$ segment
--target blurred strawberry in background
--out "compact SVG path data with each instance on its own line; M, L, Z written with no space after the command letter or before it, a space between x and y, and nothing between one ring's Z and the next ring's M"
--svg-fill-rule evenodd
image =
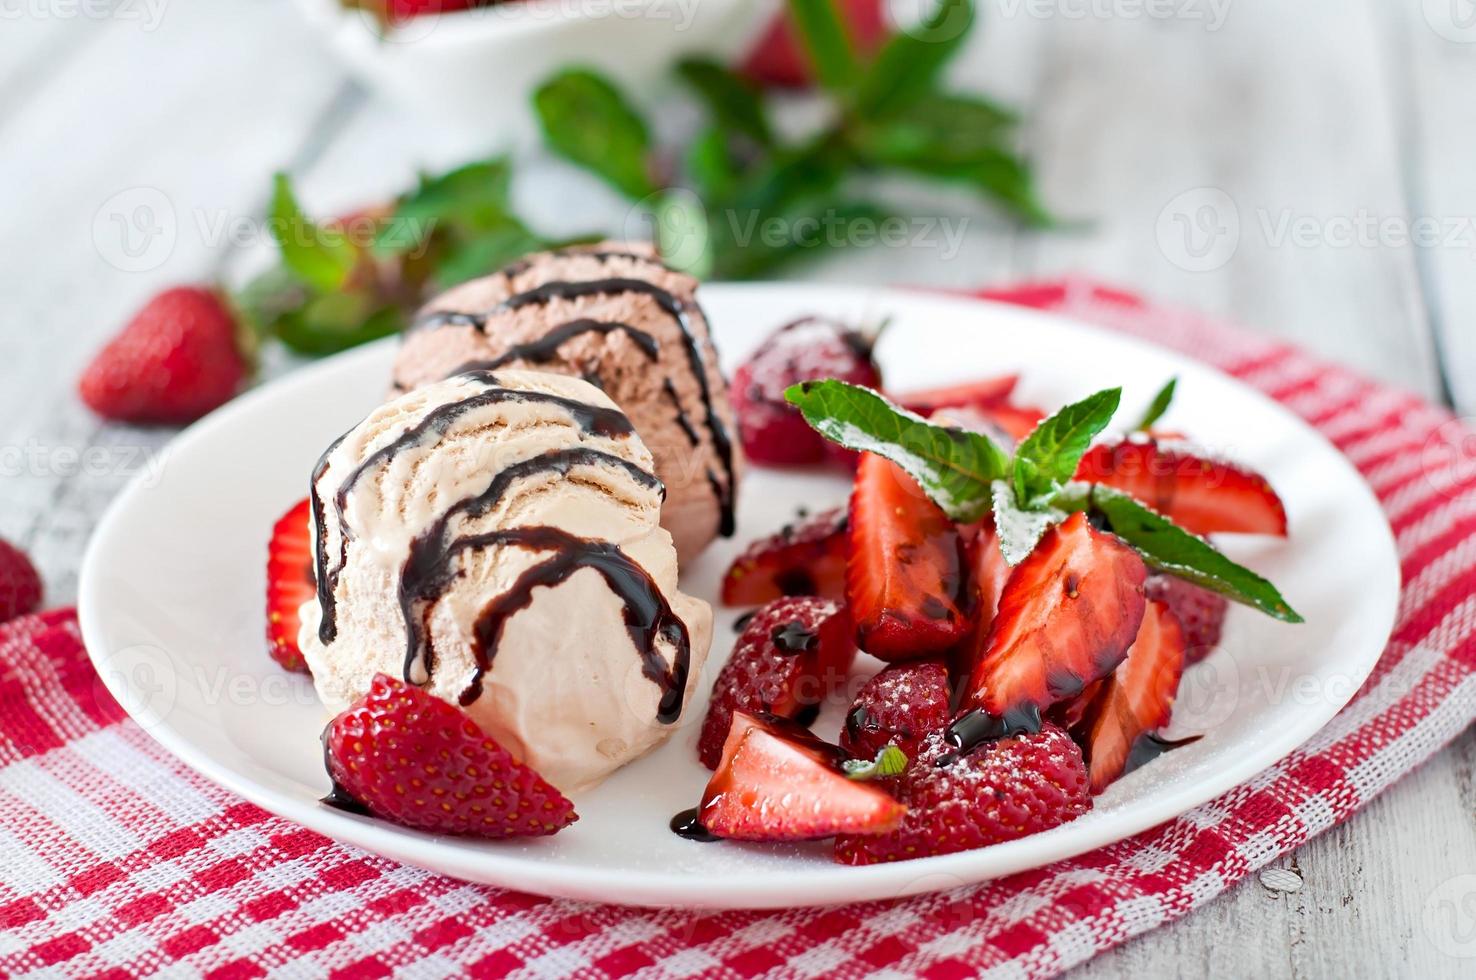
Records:
M806 87L813 81L809 60L798 38L789 11L785 10L778 15L743 62L741 70L744 75L761 84L782 87ZM857 51L865 57L872 55L891 32L886 10L886 0L837 0L837 4Z

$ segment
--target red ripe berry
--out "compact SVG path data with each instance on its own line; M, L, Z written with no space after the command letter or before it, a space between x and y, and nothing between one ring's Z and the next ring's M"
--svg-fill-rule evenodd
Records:
M920 744L930 734L946 727L950 718L950 693L947 669L940 661L930 660L889 666L870 679L857 694L841 734L840 746L855 759L873 760L887 745L896 745L910 759L917 756Z
M847 568L847 592L850 614L857 627L859 645L870 654L890 662L917 659L942 652L966 636L970 624L963 595L965 589L964 554L960 534L951 520L900 467L874 454L863 454L857 472L850 505L850 553Z
M842 608L832 601L808 597L779 599L753 613L716 681L698 745L700 759L709 769L717 767L735 710L794 719L816 710L827 694L843 685L856 651L849 620Z
M1283 503L1264 477L1249 469L1196 454L1186 444L1161 442L1149 437L1138 436L1095 446L1080 460L1076 479L1110 486L1131 495L1192 533L1203 535L1220 532L1287 536L1287 517Z
M845 508L833 508L783 528L775 534L755 541L732 563L723 580L722 600L725 605L753 606L787 596L811 595L844 600L847 545Z
M833 378L866 387L880 388L881 375L872 357L872 337L833 321L812 317L788 324L769 336L735 374L730 389L744 450L750 461L771 465L800 465L818 463L845 451L832 452L827 441L809 427L797 409L785 400L785 392L791 385L808 380Z
M968 690L968 702L997 718L1018 721L1078 694L1085 686L1109 674L1121 661L1139 630L1146 602L1142 589L1147 570L1138 554L1114 536L1094 529L1080 512L1045 533L1033 552L1012 570L1002 592L994 621L974 659Z
M1164 602L1183 626L1186 651L1186 661L1190 665L1200 662L1219 645L1229 602L1225 597L1180 578L1164 574L1150 575L1144 584L1147 598Z
M743 73L760 84L782 87L803 87L811 84L813 79L807 56L797 38L787 12L777 15L743 63ZM864 56L876 51L891 32L887 17L885 0L840 0L839 9L844 22L858 51Z
M906 809L881 788L849 778L840 767L845 755L835 746L818 739L803 728L773 716L753 716L735 713L732 728L722 751L720 763L704 792L698 815L702 826L711 834L730 839L750 841L792 841L817 839L841 833L860 834L881 833L897 827Z
M1047 723L1039 732L989 742L961 754L946 742L943 732L931 734L899 782L897 796L908 808L899 828L887 834L838 835L835 846L836 861L859 866L976 849L1046 831L1076 818L1092 807L1081 751L1061 729Z
M115 338L96 355L79 380L79 393L86 404L99 415L110 420L139 424L181 424L191 422L234 397L247 374L247 363L237 346L236 325L230 310L215 291L185 286L160 293L145 305Z
M366 696L331 721L324 735L327 763L337 791L378 817L401 825L437 833L496 838L552 835L577 819L573 806L560 792L489 737L458 707L382 673L376 675Z
M33 611L39 606L42 598L43 588L39 574L25 553L5 541L0 540L0 622L4 622Z
M1125 660L1120 664L1093 698L1082 722L1082 739L1089 767L1091 792L1098 795L1117 779L1146 761L1165 744L1154 739L1157 730L1167 725L1185 664L1184 634L1177 619L1164 603L1149 602L1139 633Z
M273 659L285 669L309 674L298 644L301 606L316 596L310 525L311 516L309 500L303 499L274 524L268 548L266 609L268 650Z

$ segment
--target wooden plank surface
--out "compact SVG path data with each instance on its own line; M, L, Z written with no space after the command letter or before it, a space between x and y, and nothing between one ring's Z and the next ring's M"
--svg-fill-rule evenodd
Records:
M1047 199L1062 213L1091 223L1082 231L1036 235L1012 231L966 196L887 189L936 213L969 219L956 249L854 252L815 264L800 274L826 280L972 285L1080 271L1287 337L1375 376L1437 398L1448 388L1467 412L1476 410L1476 291L1471 248L1414 248L1389 242L1339 244L1339 229L1355 220L1476 216L1471 160L1476 149L1476 31L1426 16L1434 3L1236 0L1222 20L1129 16L1130 3L1081 20L1058 13L1088 5L985 4L985 25L954 73L1022 108ZM248 271L261 250L218 245L208 228L258 218L271 170L291 166L312 209L329 212L394 191L420 166L443 165L484 149L476 136L454 133L361 91L301 27L290 0L228 6L173 4L150 30L135 20L31 17L6 22L0 36L0 165L9 222L0 244L0 362L22 368L0 391L1 535L22 541L42 564L55 602L71 601L82 547L104 505L170 434L96 425L74 401L70 382L92 348L160 284ZM1476 871L1476 733L1469 733L1358 816L1282 861L1305 881L1298 893L1273 892L1252 878L1189 918L1098 958L1077 972L1089 977L1469 975L1473 963L1444 957L1421 926L1426 899L1451 875ZM623 204L546 159L525 165L516 190L527 211L551 232L621 224ZM144 204L174 216L174 236L168 249L121 238ZM97 453L101 471L81 474L67 453ZM1223 230L1231 211L1240 221L1233 251ZM1309 229L1301 239L1279 234L1283 221ZM1176 8L1214 15L1209 0Z

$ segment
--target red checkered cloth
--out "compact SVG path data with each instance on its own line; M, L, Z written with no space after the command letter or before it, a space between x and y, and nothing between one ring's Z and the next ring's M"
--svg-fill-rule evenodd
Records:
M0 973L121 978L155 971L236 979L280 971L295 976L441 975L465 970L478 975L811 975L1046 976L1190 912L1256 869L1347 818L1463 730L1476 716L1476 482L1472 435L1446 412L1274 343L1086 283L1066 282L989 294L993 298L1068 314L1189 351L1270 394L1311 422L1352 459L1376 491L1396 534L1405 583L1396 628L1374 673L1351 704L1308 744L1250 782L1167 824L1096 852L987 884L893 902L779 913L654 911L553 900L464 883L374 857L269 815L187 771L125 717L99 685L82 652L74 619L65 611L11 623L0 653Z

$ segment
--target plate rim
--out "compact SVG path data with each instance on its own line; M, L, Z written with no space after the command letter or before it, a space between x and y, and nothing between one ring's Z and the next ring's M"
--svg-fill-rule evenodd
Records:
M129 708L136 704L121 673L106 670L105 629L97 597L99 556L138 493L147 488L143 476L135 477L111 502L89 538L78 579L78 618L88 655L107 689L163 748L201 776L272 813L336 840L449 877L549 896L634 906L757 910L832 905L902 897L978 883L1074 857L1150 830L1242 785L1297 750L1330 723L1359 690L1382 655L1396 619L1402 580L1396 543L1381 505L1356 467L1324 435L1285 406L1242 381L1183 352L1068 316L997 301L922 290L824 283L756 282L704 284L701 295L784 292L820 306L842 294L857 305L939 303L979 315L1003 314L1097 334L1120 346L1170 354L1218 376L1325 445L1342 468L1342 479L1378 516L1383 587L1369 590L1364 600L1380 602L1381 641L1357 663L1345 696L1327 699L1324 717L1315 725L1263 741L1220 770L1220 778L1197 780L1185 788L1158 792L1112 820L1093 825L1068 825L989 848L864 867L833 866L756 872L716 890L708 879L690 872L634 871L537 862L537 874L530 878L527 854L502 854L483 844L463 874L447 871L444 844L465 845L465 840L416 831L307 802L255 780L197 748L166 719ZM179 433L164 449L165 459L211 437L213 430L291 387L312 387L318 377L378 356L398 339L391 337L304 366L245 393ZM1065 849L1055 846L1060 835L1073 838ZM820 897L844 888L847 898Z

